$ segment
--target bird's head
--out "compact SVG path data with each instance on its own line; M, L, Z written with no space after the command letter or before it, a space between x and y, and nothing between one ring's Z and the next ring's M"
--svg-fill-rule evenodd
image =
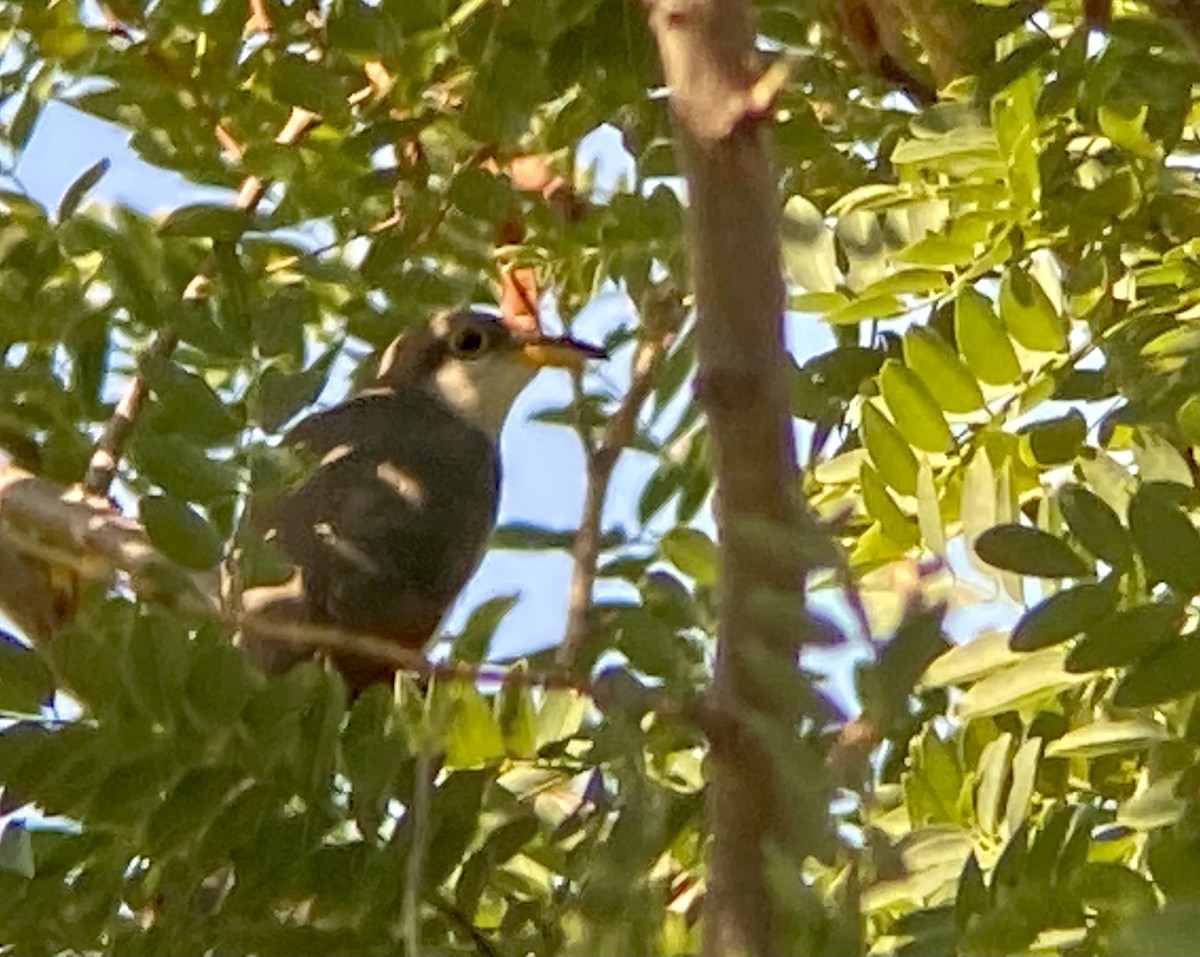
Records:
M472 308L438 314L426 327L401 336L388 347L381 362L377 385L394 389L421 388L435 394L446 406L492 436L498 434L513 402L540 368L549 366L580 369L588 359L605 358L604 350L567 336L524 335L514 332L494 316Z

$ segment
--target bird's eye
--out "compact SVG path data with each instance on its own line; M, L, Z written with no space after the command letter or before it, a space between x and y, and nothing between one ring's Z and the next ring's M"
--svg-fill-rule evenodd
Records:
M453 349L457 354L466 356L477 354L483 349L485 338L482 332L474 328L468 328L460 331L454 338L452 343Z

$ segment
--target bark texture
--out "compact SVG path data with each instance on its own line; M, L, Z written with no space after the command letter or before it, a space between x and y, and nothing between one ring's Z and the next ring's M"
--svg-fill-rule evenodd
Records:
M759 70L748 3L739 0L646 0L649 21L659 49L689 189L689 221L696 309L699 397L708 415L720 527L720 620L714 679L709 700L711 756L708 812L712 843L704 916L704 952L710 954L769 954L797 946L782 937L778 896L768 877L771 848L786 844L789 860L803 860L776 760L785 757L767 745L767 738L786 741L798 722L801 696L778 693L797 669L796 656L803 637L803 563L795 536L820 533L798 505L798 472L786 386L786 359L782 328L785 292L780 263L780 203L768 156L764 123L787 76L779 64ZM777 614L780 607L791 607L792 616ZM762 734L764 715L773 733Z

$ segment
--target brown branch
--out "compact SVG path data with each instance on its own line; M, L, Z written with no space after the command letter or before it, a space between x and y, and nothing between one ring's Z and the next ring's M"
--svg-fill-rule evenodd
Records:
M712 835L708 889L704 904L704 953L745 955L805 951L810 943L781 937L783 908L803 906L779 899L779 882L768 879L768 848L799 866L816 848L829 827L821 780L815 779L800 793L790 785L789 769L820 764L795 733L809 698L797 669L797 653L815 630L804 612L805 548L781 549L779 544L814 543L825 535L798 499L799 479L787 390L787 355L783 340L784 285L781 273L779 199L764 140L769 125L746 113L759 83L749 3L735 0L644 0L660 57L688 187L688 221L695 292L699 399L707 414L717 497L719 557L717 652L708 708L725 719L724 731L710 733L708 814ZM795 615L771 614L766 607L794 609Z
M105 499L84 495L10 465L0 469L0 571L12 571L14 558L69 571L91 581L109 581L118 572L126 574L135 593L189 615L217 621L263 638L306 648L340 652L370 658L414 674L440 678L571 689L590 695L590 686L559 673L538 673L516 668L466 666L452 662L430 663L422 654L375 636L323 625L277 619L266 613L229 614L222 612L214 595L217 585L215 574L182 570L154 548L140 524L122 515ZM0 584L0 597L11 617L16 617L31 596L12 587L29 581L20 576Z
M591 610L600 552L603 512L613 472L621 453L634 438L639 412L652 391L662 359L671 346L684 315L683 305L677 292L672 289L656 303L642 308L643 336L638 342L632 358L630 385L617 407L608 418L598 443L586 443L586 489L580 523L572 542L573 569L569 590L567 621L563 640L556 652L556 665L568 673L574 672L579 654L590 636L593 624Z
M272 21L266 6L266 0L248 0L249 14L245 28L246 32L257 32L270 33L273 29Z

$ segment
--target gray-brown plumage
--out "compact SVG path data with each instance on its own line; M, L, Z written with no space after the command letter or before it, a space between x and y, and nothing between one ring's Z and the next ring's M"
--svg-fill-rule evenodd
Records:
M477 311L464 310L437 316L428 327L400 338L387 349L376 384L338 405L302 420L287 437L320 457L320 463L304 483L278 500L269 517L277 545L297 565L297 575L285 585L247 590L243 599L244 609L281 619L333 625L390 639L409 649L422 649L476 566L496 518L500 476L497 437L514 399L542 365L578 366L603 352L569 338L520 338L495 318ZM348 655L333 656L354 693L375 681L390 680L393 670L382 663ZM251 656L270 671L297 660L295 650L247 635Z

